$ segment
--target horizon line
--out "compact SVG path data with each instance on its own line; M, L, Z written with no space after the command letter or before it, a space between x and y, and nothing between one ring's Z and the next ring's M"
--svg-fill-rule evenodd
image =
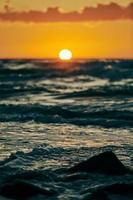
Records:
M38 60L51 61L49 60L54 61L59 61L68 63L71 62L78 60L133 60L133 57L85 57L79 58L81 57L77 58L73 58L69 61L62 61L58 58L54 57L55 58L47 57L49 58L43 57L0 57L0 61L3 60Z

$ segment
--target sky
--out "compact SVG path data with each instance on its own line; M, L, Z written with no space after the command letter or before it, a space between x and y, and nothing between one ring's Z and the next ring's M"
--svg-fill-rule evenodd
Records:
M74 58L133 58L133 47L132 43L133 27L133 5L128 5L133 2L130 0L113 0L113 5L111 0L50 0L32 0L32 2L27 0L19 1L21 0L6 0L8 1L0 0L0 58L57 58L60 50L66 48L70 49L73 53ZM91 6L95 7L92 10Z
M14 9L23 10L40 10L44 10L48 8L49 7L55 7L55 6L59 7L65 11L80 10L86 6L95 6L100 3L104 4L108 4L108 3L112 2L112 1L112 0L31 0L33 1L29 0L7 0L7 2L10 2L10 4ZM127 6L128 4L132 2L132 0L114 0L113 1L114 2L119 4L123 6ZM1 10L6 1L5 0L0 0L0 4Z

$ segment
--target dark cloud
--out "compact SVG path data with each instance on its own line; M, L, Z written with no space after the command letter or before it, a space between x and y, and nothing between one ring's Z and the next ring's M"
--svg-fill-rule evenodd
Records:
M98 3L97 7L85 7L81 13L77 12L77 11L66 13L61 12L58 7L52 8L47 8L49 9L45 12L39 11L35 11L31 10L27 12L25 11L20 12L16 11L12 11L6 8L5 12L0 12L0 20L3 21L7 21L14 22L18 21L23 22L35 22L33 23L42 22L71 22L90 21L110 20L118 20L122 19L124 20L129 19L133 20L133 3L132 3L127 7L123 7L115 3L111 3L107 5L99 4Z

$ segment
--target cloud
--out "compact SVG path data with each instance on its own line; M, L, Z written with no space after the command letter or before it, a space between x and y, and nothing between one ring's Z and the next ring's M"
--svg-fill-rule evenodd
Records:
M127 7L123 7L119 5L116 3L111 3L107 5L99 4L98 3L97 7L85 7L82 11L81 13L80 13L76 11L65 13L61 12L59 8L57 7L52 8L48 8L46 12L40 11L31 10L29 11L21 11L21 12L10 10L6 8L5 12L0 12L0 20L3 21L18 22L16 21L23 22L27 22L25 23L32 22L36 23L43 22L79 22L83 21L84 22L91 21L95 21L114 20L126 20L128 19L133 20L133 3L129 4Z

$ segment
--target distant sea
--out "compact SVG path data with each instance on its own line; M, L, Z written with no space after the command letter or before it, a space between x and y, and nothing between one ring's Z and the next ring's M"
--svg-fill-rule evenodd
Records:
M31 199L35 200L44 199L73 200L83 200L96 199L91 197L91 193L85 193L89 188L93 188L124 182L133 184L133 175L117 176L93 173L79 172L75 172L72 176L64 171L69 168L79 163L103 152L113 152L122 163L126 167L132 168L133 162L133 60L82 60L70 62L63 62L43 60L0 60L0 195L0 199L22 199L20 200ZM12 187L9 195L3 194L1 188L18 180L23 182L22 191L26 180L35 192L37 188L42 188L52 193L50 194L36 193L32 195L15 197L12 191ZM133 199L133 195L113 194L108 193L108 199L112 200L123 199L121 200ZM96 198L101 200L107 199L107 195L106 198L102 197Z

